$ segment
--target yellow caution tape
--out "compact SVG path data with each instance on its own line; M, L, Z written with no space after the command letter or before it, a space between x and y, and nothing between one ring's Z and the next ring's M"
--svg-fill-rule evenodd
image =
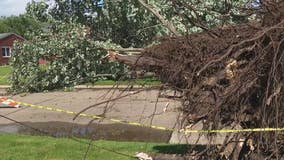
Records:
M187 133L185 134L192 133L235 133L254 132L263 132L284 131L284 128L262 128L242 129L230 129L210 130L200 130L182 129L180 130L169 128L158 126L143 124L136 122L130 122L123 120L111 118L103 117L104 116L91 115L82 113L78 115L81 117L86 117L94 119L104 119L108 120L112 122L126 124L130 125L135 126L145 127L159 130L168 131L174 131L182 133ZM78 113L76 112L65 110L54 108L44 106L36 105L20 102L15 102L17 103L24 106L29 107L46 110L63 113L71 115L77 115Z

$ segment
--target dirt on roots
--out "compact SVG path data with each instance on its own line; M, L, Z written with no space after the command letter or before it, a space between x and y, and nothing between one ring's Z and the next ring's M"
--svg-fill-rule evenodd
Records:
M279 128L284 127L284 91L283 87L284 79L284 2L265 4L265 13L262 22L253 23L214 29L200 33L191 34L187 36L170 38L163 39L159 45L146 49L140 58L151 58L156 61L158 65L149 64L148 66L143 66L144 69L154 71L163 83L176 89L182 92L183 109L184 117L183 121L184 127L202 121L205 129L221 129L225 127L234 127L234 125L238 125L245 129L248 128ZM284 157L284 136L283 132L264 132L260 133L253 132L251 133L238 133L228 137L222 146L210 146L204 151L194 154L195 159L264 159L262 158L275 159ZM189 157L193 157L193 153L189 153Z

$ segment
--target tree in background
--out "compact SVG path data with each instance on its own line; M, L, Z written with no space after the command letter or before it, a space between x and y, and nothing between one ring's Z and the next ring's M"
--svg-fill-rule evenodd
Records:
M0 33L8 32L12 32L27 38L26 35L29 32L37 32L37 31L42 29L42 26L39 22L32 18L25 15L20 15L20 16L2 17L0 19Z

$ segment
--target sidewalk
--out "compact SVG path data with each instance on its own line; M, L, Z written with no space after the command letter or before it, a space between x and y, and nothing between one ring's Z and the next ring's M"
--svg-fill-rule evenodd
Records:
M90 85L78 85L73 88L78 89L109 89L113 88L122 89L130 88L130 86L131 85L92 85L94 86ZM150 87L150 85L146 85L144 86L138 85L135 85L131 86L131 88L135 89L145 87ZM6 89L12 86L8 85L0 85L0 89ZM155 87L159 87L159 85L151 85L152 86L155 88Z

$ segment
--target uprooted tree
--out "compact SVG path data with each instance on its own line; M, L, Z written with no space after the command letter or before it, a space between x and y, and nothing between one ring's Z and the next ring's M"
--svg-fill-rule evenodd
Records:
M249 10L249 14L255 14L258 20L244 24L233 25L210 29L204 26L202 22L197 20L193 22L203 29L203 32L191 34L184 36L166 38L158 45L146 49L139 55L123 55L112 52L109 52L110 59L124 63L133 67L155 72L161 81L182 93L182 97L184 117L184 126L201 121L203 122L204 129L221 129L227 127L233 127L233 125L238 125L245 129L252 128L279 128L284 127L284 91L283 87L284 79L284 2L275 0L262 0L259 5L253 4L253 8ZM188 155L193 156L198 159L279 159L284 157L284 132L274 131L272 132L250 132L234 134L228 137L222 146L217 146L211 145L204 151ZM235 144L231 150L227 148L231 145L229 144ZM178 1L172 0L173 4ZM183 6L189 8L193 6Z
M11 93L34 92L39 92L67 87L72 87L75 85L89 83L93 83L98 80L105 79L104 75L109 74L108 78L117 79L124 74L124 66L116 63L110 63L103 57L107 54L105 48L120 47L108 41L96 41L88 38L85 27L79 24L54 22L52 28L47 32L39 32L26 35L29 36L29 41L22 43L23 42L16 43L13 50L14 54L12 60L11 66L13 67L13 71L11 79L12 85L10 89ZM39 63L44 60L46 63L44 66Z

